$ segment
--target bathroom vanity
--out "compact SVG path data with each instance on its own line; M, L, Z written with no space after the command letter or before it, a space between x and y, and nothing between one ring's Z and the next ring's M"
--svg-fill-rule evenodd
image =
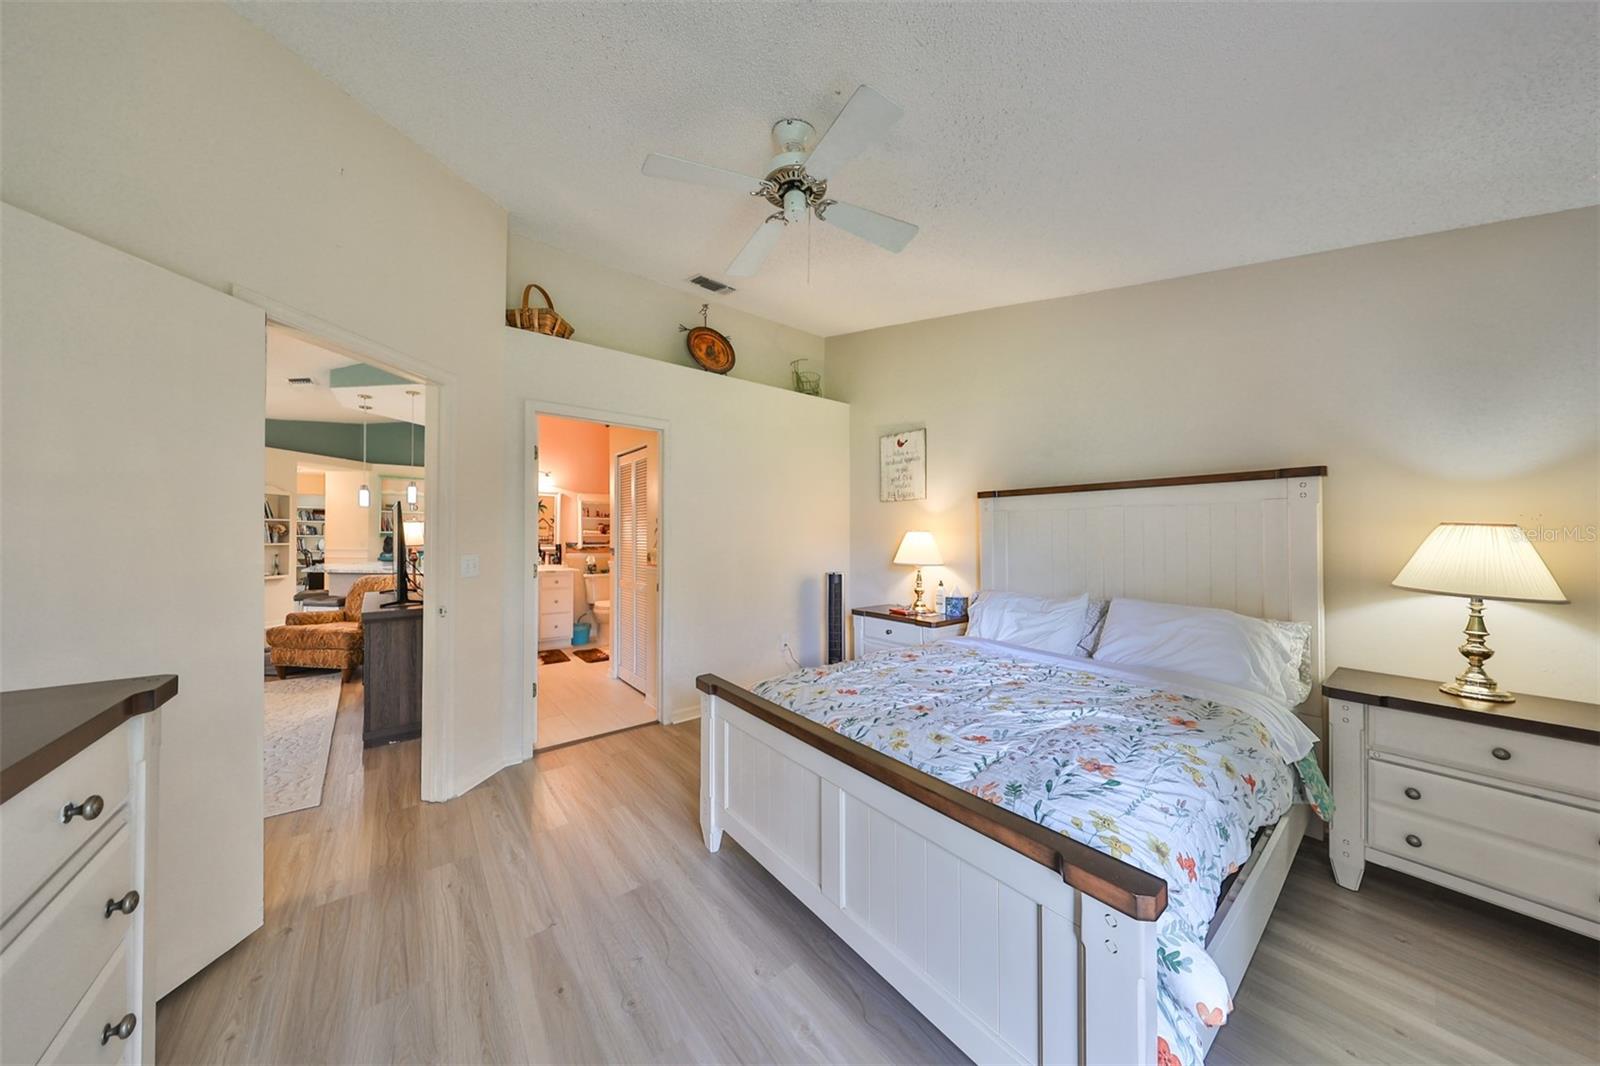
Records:
M538 615L540 647L555 647L570 644L573 627L577 571L567 566L543 564L538 567L539 610Z

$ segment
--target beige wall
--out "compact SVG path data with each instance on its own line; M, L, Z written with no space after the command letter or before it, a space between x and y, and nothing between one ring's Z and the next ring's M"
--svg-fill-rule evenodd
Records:
M521 568L505 569L500 408L506 216L501 209L222 4L6 4L1 7L0 196L10 203L219 290L250 289L456 376L456 450L445 476L456 479L456 549L481 557L481 578L459 580L447 623L454 627L452 764L445 773L461 788L502 765L501 589ZM165 468L183 469L188 455L176 454ZM193 602L208 602L206 589L190 589Z
M828 394L851 403L852 602L909 598L910 573L888 563L903 530L933 529L951 565L928 576L976 588L976 492L983 489L1326 463L1325 547L1328 663L1430 677L1454 675L1464 602L1392 589L1388 583L1434 524L1441 521L1512 521L1553 530L1582 526L1581 535L1537 542L1571 605L1491 604L1492 672L1511 689L1589 700L1600 698L1600 598L1597 594L1600 388L1596 209L1585 209L1052 301L1040 302L830 338ZM884 504L877 497L877 436L922 425L928 429L929 497L923 502Z
M716 296L686 286L681 290L606 267L513 232L508 241L506 289L507 306L519 305L523 286L536 281L549 291L560 313L575 326L575 340L684 366L694 366L678 326L700 324L699 307L711 303L709 324L729 337L736 351L736 363L729 376L785 388L791 387L791 360L805 358L804 369L824 371L824 342L820 337L719 305ZM537 305L540 296L535 290L531 300Z

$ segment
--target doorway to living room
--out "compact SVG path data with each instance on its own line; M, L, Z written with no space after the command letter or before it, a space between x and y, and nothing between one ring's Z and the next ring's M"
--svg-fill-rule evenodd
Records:
M365 747L410 741L413 772L421 776L424 597L430 488L426 463L430 384L296 328L267 323L263 528L264 647L263 812L268 819L329 803L360 802Z
M527 516L525 651L529 679L529 747L538 752L658 720L660 619L662 434L659 429L535 410L529 414L530 451Z

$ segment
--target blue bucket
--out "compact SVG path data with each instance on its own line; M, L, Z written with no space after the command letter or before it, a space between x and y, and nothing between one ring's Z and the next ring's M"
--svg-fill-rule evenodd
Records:
M591 625L586 622L577 622L573 624L572 639L572 645L583 645L589 643Z

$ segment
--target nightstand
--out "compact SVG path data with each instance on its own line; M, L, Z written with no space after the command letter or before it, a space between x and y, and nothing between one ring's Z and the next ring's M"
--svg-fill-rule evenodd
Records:
M853 659L890 649L920 646L964 634L967 622L966 615L950 618L935 614L897 615L890 613L891 604L853 608Z
M1330 769L1336 809L1328 839L1335 880L1346 889L1358 890L1366 862L1385 866L1593 937L1600 937L1600 705L1524 695L1509 704L1464 700L1440 692L1436 681L1341 669L1323 683L1329 703Z

